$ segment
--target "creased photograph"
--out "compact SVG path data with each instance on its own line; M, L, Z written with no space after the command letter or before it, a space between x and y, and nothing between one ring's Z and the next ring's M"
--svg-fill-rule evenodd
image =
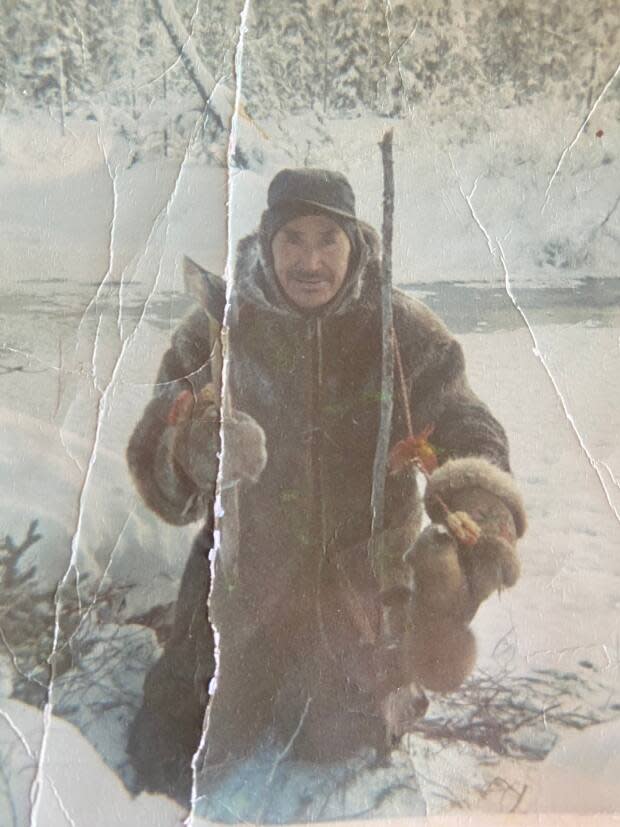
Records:
M620 239L620 15L611 0L545 4L532 0L337 3L333 0L102 0L2 0L0 23L0 300L0 474L0 823L13 827L351 823L607 825L620 811L620 279L617 268Z

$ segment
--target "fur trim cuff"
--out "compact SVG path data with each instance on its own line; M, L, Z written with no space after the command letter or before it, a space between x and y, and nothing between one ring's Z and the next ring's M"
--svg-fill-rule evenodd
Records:
M453 494L465 488L475 487L480 488L500 498L513 515L517 536L521 537L525 532L527 523L523 501L512 476L485 459L477 457L468 457L448 461L432 474L428 482L425 495L425 505L428 515L435 521L441 521L443 514L441 508L434 497L438 495L449 506Z

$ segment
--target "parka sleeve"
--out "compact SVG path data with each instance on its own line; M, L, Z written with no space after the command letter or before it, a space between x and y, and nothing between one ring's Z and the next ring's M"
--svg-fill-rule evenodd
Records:
M436 449L439 463L462 457L482 457L506 472L510 471L508 440L504 428L470 387L465 370L465 361L461 345L447 333L433 343L432 351L428 356L428 367L416 378L412 392L412 410L415 421L423 427L431 424L433 428L431 442Z
M479 488L498 497L511 512L515 522L517 537L522 535L526 527L526 516L522 499L511 472L508 441L505 430L486 405L473 391L466 376L464 355L460 345L431 311L426 308L418 311L417 340L410 340L410 344L416 352L412 362L416 366L410 373L410 398L412 417L416 431L433 428L428 439L435 450L439 467L432 474L428 482L425 500L429 515L434 521L443 517L440 500L449 500L456 492L471 488Z
M176 426L169 424L169 416L173 403L183 391L189 391L196 395L213 380L211 367L212 351L209 320L204 310L200 309L187 318L173 334L171 345L165 354L158 372L153 397L146 408L130 439L127 451L127 461L132 478L145 504L168 523L182 525L207 517L211 508L215 485L214 478L212 491L199 490L175 459L173 450ZM216 455L219 447L218 434L212 434L210 449ZM212 465L217 468L216 456Z

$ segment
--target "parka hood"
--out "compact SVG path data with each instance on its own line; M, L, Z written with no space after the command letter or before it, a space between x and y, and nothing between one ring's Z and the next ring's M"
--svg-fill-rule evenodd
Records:
M311 311L299 309L289 301L280 287L270 260L266 235L259 230L243 238L238 245L234 280L230 296L233 314L241 304L248 303L265 312L301 319L344 315L353 312L375 312L380 305L381 283L381 247L378 234L372 227L364 222L358 221L359 232L357 260L339 292L329 303ZM184 271L186 288L212 316L222 323L227 303L227 285L224 279L204 269L189 258L184 257Z
M269 247L269 240L261 225L257 232L241 240L238 246L233 296L242 301L247 301L265 310L284 315L302 318L340 315L361 307L375 307L380 293L381 254L379 237L375 230L367 224L358 220L357 259L336 296L328 303L310 311L298 308L287 298L280 286L273 267Z

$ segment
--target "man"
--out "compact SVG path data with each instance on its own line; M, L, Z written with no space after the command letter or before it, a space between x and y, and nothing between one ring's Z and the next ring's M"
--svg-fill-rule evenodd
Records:
M164 790L182 799L189 791L192 758L200 743L208 682L215 670L213 634L205 611L210 582L207 558L213 542L213 501L221 447L219 525L209 616L219 634L217 688L209 703L208 728L199 763L214 772L247 755L265 738L281 745L290 759L326 762L342 759L367 746L382 751L388 737L407 731L407 714L420 712L420 684L438 692L456 688L472 669L475 653L469 623L483 598L518 579L515 543L526 527L522 503L510 474L507 443L503 429L466 383L462 350L437 317L421 303L393 290L394 344L400 373L394 377L394 406L390 434L392 465L386 470L384 527L379 539L372 532L371 498L381 392L381 265L379 240L374 230L356 217L354 193L344 175L323 170L282 170L273 180L258 231L240 242L228 307L222 281L189 265L189 274L199 286L202 304L177 330L158 374L156 392L132 438L127 454L132 475L148 506L175 525L206 519L182 581L174 629L164 655L146 680L144 705L133 727L129 746L143 787ZM431 458L424 502L433 523L421 533L422 503L416 476L422 453ZM391 611L404 621L404 633L387 652L385 622ZM464 515L475 531L469 538L454 527ZM224 392L222 396L221 326L226 332Z

